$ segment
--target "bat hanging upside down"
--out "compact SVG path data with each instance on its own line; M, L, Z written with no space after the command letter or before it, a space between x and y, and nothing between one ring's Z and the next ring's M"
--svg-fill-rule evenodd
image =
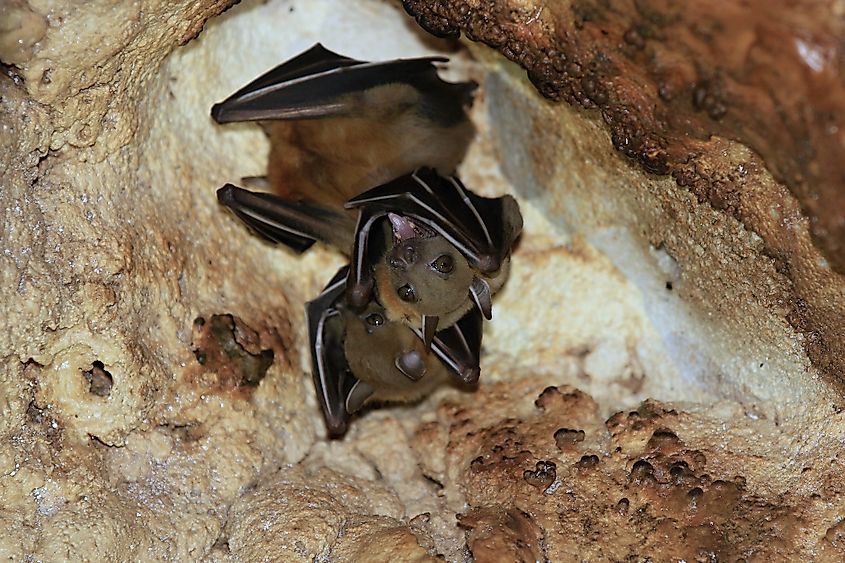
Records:
M344 295L348 267L343 267L319 296L306 304L306 314L311 344L314 385L323 410L329 434L339 436L346 432L349 417L369 401L411 401L422 397L450 378L460 384L474 384L480 373L478 366L483 320L477 311L470 312L454 325L437 333L433 339L430 353L424 349L419 336L403 324L389 321L382 306L373 300L362 310L354 310L345 303Z
M365 192L347 203L347 207L360 210L357 223L342 211L303 202L294 202L269 194L251 192L229 184L218 191L219 200L264 238L285 244L298 251L306 250L316 239L328 243L351 256L346 298L352 307L363 308L375 297L386 309L388 319L420 330L427 345L437 329L449 327L475 306L488 320L492 314L492 297L507 279L511 247L521 231L522 222L517 203L512 197L483 198L469 191L454 177L444 178L431 169L421 169Z
M288 199L301 200L337 207L366 190L424 166L432 167L445 175L454 173L474 135L474 128L464 109L471 106L475 82L449 83L440 78L433 63L449 61L441 56L373 62L362 62L337 54L319 44L269 71L212 108L212 116L218 123L261 121L269 137L271 146L266 182L274 192Z
M446 59L428 58L369 63L348 59L318 45L260 77L211 110L217 122L264 120L272 144L267 177L247 181L275 193L253 192L228 184L218 191L218 199L260 235L302 253L319 239L352 257L344 280L335 279L307 308L317 390L331 433L343 433L348 415L369 400L411 400L426 393L449 373L461 382L477 380L481 335L481 315L491 318L491 298L507 277L510 252L523 224L516 201L509 196L489 200L473 194L451 175L463 156L474 131L464 109L471 104L475 83L450 84L440 79L432 63Z

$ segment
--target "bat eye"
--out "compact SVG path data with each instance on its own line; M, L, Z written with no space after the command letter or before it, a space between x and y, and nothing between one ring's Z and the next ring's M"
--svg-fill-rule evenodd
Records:
M454 260L452 256L447 254L445 254L438 257L432 264L435 270L441 273L446 274L451 273L454 268Z
M397 293L401 300L408 302L416 302L417 298L415 293L413 289L410 285L406 284L398 288Z
M372 313L365 318L366 323L373 327L377 327L383 325L385 321L383 316L378 313Z

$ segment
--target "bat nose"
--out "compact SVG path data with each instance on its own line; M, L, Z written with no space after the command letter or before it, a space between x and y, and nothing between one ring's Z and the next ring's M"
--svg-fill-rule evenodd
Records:
M416 250L410 245L396 246L389 254L388 261L392 268L404 271L414 264L417 258Z

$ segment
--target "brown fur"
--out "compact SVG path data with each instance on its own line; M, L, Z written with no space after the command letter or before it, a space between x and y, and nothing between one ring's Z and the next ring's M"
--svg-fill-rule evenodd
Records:
M372 386L376 392L365 402L378 401L400 402L416 400L431 392L434 388L448 379L448 374L442 363L431 353L426 351L422 342L412 331L402 324L389 322L368 332L365 319L369 313L376 312L383 314L384 310L372 303L367 310L357 316L349 310L344 312L346 327L344 350L351 371L359 380ZM413 381L406 376L394 364L399 353L415 350L425 359L426 373L419 381Z
M415 109L418 103L416 91L407 86L391 85L372 89L363 95L357 115L322 119L271 122L266 125L271 142L268 169L268 179L275 192L285 197L308 200L327 205L339 206L366 190L423 166L433 166L443 174L452 174L463 157L473 132L472 124L466 120L449 128L441 127L420 117Z

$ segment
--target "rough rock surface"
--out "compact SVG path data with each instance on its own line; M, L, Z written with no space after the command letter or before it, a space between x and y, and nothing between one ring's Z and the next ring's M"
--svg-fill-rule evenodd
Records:
M612 144L652 174L670 174L697 199L760 237L758 254L765 258L789 287L772 305L787 310L789 323L806 336L806 346L815 364L838 380L845 371L845 322L842 292L845 270L845 185L840 171L845 152L845 86L843 69L841 2L739 2L701 2L692 7L657 1L607 3L583 0L550 4L542 0L478 1L456 0L404 0L405 7L425 27L440 35L464 34L497 49L526 68L533 83L546 96L598 111L609 128ZM771 180L770 173L784 180L794 194ZM681 251L663 239L671 255ZM810 235L814 234L823 253L815 247ZM725 139L742 142L756 153ZM553 162L542 154L537 160Z
M845 56L840 40L843 31L842 2L722 2L711 0L689 5L653 0L608 3L594 0L574 0L550 4L543 0L403 0L404 6L424 27L439 35L456 35L463 31L472 39L485 42L526 67L533 82L545 95L589 108L600 108L618 150L640 161L646 169L659 174L671 173L684 185L690 186L698 197L749 222L754 218L733 199L737 194L689 162L713 134L740 140L762 155L771 171L787 182L813 220L811 227L839 273L845 273L845 192L840 172L845 146L845 84L842 73Z
M659 18L668 8L637 1L638 26L622 10L611 18L590 3L478 2L405 2L429 27L462 28L525 65L544 92L583 106L546 103L525 81L523 72L486 49L472 48L473 57L421 34L397 6L377 0L246 1L216 19L230 2L61 2L13 0L0 6L0 153L2 238L0 315L0 558L15 560L247 560L356 561L642 559L842 560L845 555L845 480L841 457L845 426L839 377L843 372L843 283L814 246L807 210L832 234L841 190L829 182L835 146L820 148L815 114L762 135L753 120L765 115L736 105L738 82L730 75L701 95L697 114L679 93L654 115L654 63L703 51L678 49L690 17ZM451 50L456 71L482 83L474 115L480 133L461 172L468 185L487 194L514 192L526 214L526 230L485 340L482 386L474 393L443 389L418 405L372 410L356 421L345 441L327 442L310 385L301 320L303 302L318 291L341 258L319 247L300 258L260 242L215 203L214 189L240 177L263 173L267 142L255 125L213 126L209 106L268 68L317 41L365 60ZM819 24L835 27L837 3L806 10L807 45L827 45ZM789 152L792 145L817 149L818 170ZM573 65L557 69L545 48L554 43ZM836 266L835 239L815 231ZM651 173L627 161L624 139ZM591 63L605 61L622 71L611 75ZM684 81L670 86L697 99Z

